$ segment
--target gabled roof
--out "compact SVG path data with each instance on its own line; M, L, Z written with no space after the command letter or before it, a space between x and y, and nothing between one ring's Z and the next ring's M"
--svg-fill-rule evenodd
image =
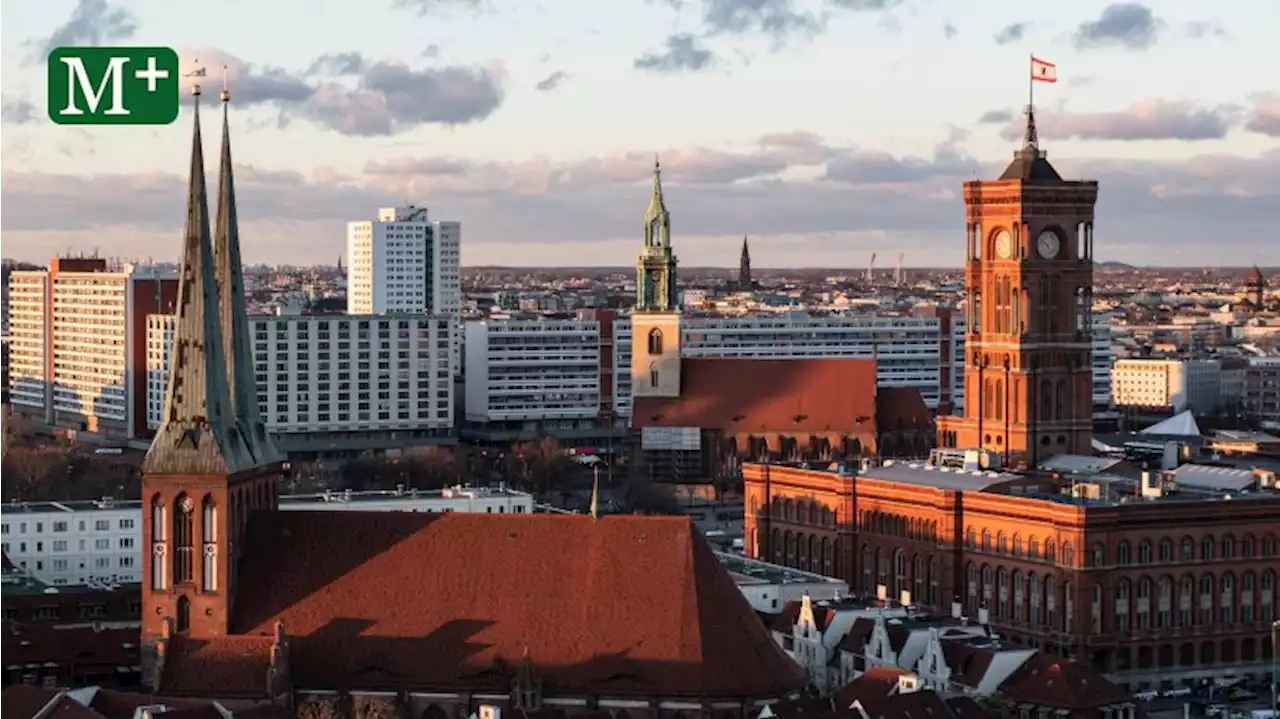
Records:
M1091 668L1078 662L1057 657L1038 651L1000 686L1001 692L1011 700L1029 702L1039 705L1069 710L1073 712L1114 704L1132 702L1132 695Z
M528 651L549 693L582 691L649 696L779 696L805 685L804 672L783 653L688 518L609 516L596 520L586 516L319 512L269 512L252 514L247 543L256 548L243 561L232 626L240 634L269 635L280 619L289 637L289 668L298 688L380 688L419 689L491 686L505 693L524 653Z
M228 386L211 243L197 93L196 97L186 218L171 361L162 423L144 460L142 470L146 474L228 475L254 468L256 464L234 417Z
M166 659L161 677L160 692L166 696L223 697L264 697L269 693L267 684L273 636L227 636L205 639L195 639L179 634L172 637L166 652Z
M681 396L677 398L635 397L634 402L633 427L695 427L731 432L775 431L796 433L843 432L874 435L876 428L876 363L868 359L798 359L694 358L681 361Z

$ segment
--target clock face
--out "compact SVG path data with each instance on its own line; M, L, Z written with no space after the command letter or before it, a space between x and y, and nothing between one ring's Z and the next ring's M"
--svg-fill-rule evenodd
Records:
M1060 250L1060 240L1057 234L1051 231L1045 231L1038 236L1037 247L1039 255L1045 259L1052 259L1056 257Z
M995 252L1000 259L1009 259L1012 254L1012 243L1010 234L1005 230L1001 230L997 235L995 239Z

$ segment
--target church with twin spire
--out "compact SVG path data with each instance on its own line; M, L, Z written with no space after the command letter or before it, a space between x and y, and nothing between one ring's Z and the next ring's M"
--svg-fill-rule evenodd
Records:
M584 516L448 513L277 511L277 486L287 469L260 417L249 343L225 89L219 191L215 216L209 216L197 88L175 333L162 423L143 462L144 547L141 639L144 683L158 697L217 699L232 708L268 703L289 708L310 701L349 701L360 697L394 703L398 715L423 719L466 719L486 703L504 710L641 717L753 716L767 703L794 695L804 684L804 674L779 648L687 517ZM646 225L648 248L640 267L653 317L677 311L667 212L655 167L654 195Z

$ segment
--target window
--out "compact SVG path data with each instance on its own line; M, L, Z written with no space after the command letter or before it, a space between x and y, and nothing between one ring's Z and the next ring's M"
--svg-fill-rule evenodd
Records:
M661 330L657 328L652 328L648 334L648 353L651 355L660 355L664 352L663 343L663 336Z
M193 582L193 539L192 532L194 503L186 494L182 494L174 501L173 516L173 544L174 548L173 565L173 579L174 585Z
M211 495L205 495L202 504L202 585L205 592L213 592L217 590L217 507Z

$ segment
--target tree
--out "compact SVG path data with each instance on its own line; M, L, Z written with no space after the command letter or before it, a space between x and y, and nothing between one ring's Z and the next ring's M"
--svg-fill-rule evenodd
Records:
M383 697L376 697L358 696L353 698L352 704L351 719L399 719L402 715L399 702L393 698Z
M296 719L345 719L341 704L337 698L329 697L309 697L300 702L295 709Z
M631 479L626 486L626 502L631 511L643 514L677 515L682 513L679 503L670 492L645 479Z
M511 453L511 463L516 471L512 473L519 477L519 483L536 496L544 496L552 491L565 489L571 470L571 461L554 437L547 436L535 441L516 444Z

